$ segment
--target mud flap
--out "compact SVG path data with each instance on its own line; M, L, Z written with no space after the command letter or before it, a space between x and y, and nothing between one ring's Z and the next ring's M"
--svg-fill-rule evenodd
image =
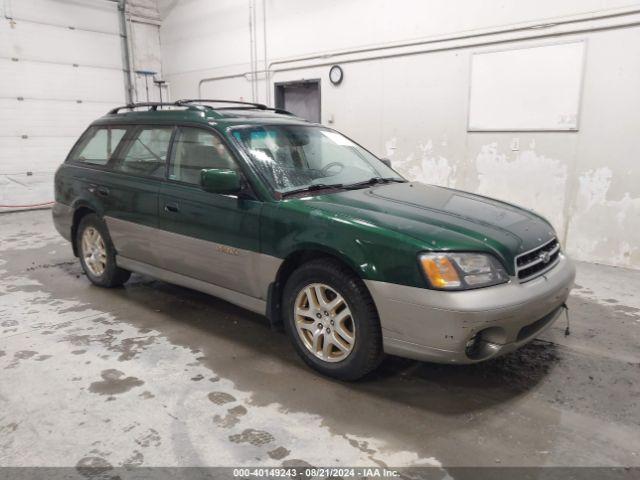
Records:
M273 282L268 286L267 302L266 315L269 321L271 329L274 331L283 331L283 324L281 314L281 308L280 301L277 299L280 297L277 282Z

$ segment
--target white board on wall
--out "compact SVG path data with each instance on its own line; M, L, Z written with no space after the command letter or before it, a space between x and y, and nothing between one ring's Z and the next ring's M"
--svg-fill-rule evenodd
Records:
M585 41L556 44L472 54L468 131L577 131L578 127L584 61Z

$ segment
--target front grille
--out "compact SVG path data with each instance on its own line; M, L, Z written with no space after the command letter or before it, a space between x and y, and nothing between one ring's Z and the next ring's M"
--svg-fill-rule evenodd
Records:
M522 254L516 257L516 273L519 280L524 281L529 280L550 269L557 263L560 253L560 245L557 239L553 239L538 247L528 252Z

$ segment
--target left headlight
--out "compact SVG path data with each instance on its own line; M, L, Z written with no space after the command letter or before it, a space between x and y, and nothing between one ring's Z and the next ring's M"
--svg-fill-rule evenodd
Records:
M496 258L491 255L479 253L456 253L433 252L421 254L419 258L422 269L433 288L445 290L463 290L489 286L507 282L509 278L504 268Z

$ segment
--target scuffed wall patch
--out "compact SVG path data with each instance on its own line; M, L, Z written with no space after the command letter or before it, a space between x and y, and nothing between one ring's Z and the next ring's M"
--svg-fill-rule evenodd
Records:
M390 139L385 142L385 148L386 156L387 158L391 158L395 153L395 151L397 147L397 137L396 139L395 137Z
M607 200L614 173L607 167L587 171L579 177L578 191L574 210L569 224L568 251L576 259L618 266L637 268L640 263L640 198L631 196L629 192L624 193L619 200Z
M564 227L564 219L563 210L565 202L565 191L567 187L567 165L559 160L547 157L538 153L532 147L536 145L531 142L528 150L524 150L511 156L500 152L496 141L482 146L480 151L475 160L478 182L477 192L483 195L496 198L536 211L549 220L562 239Z
M403 159L393 158L393 167L410 180L446 187L455 188L457 183L456 174L458 169L456 165L451 162L445 157L435 152L433 143L430 138L426 143L420 143L415 152L411 153ZM385 149L388 157L392 158L396 151L398 141L394 138L385 143ZM446 140L441 144L446 147Z
M393 167L410 180L464 190L506 201L540 213L551 222L562 241L566 238L565 248L574 259L636 269L640 267L640 198L629 192L616 192L616 200L607 199L612 196L611 184L615 177L611 168L603 167L585 172L577 180L577 191L574 198L570 199L569 164L567 160L544 155L535 139L529 138L521 152L497 142L483 144L476 156L471 156L469 164L451 160L442 150L447 147L446 141L434 143L431 139L419 144L413 151L401 148L403 143L393 136L384 143L385 155L392 159Z

